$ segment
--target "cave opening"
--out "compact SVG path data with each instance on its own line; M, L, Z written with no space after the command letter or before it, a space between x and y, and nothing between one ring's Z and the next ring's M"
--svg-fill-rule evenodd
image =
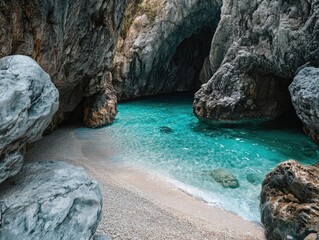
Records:
M212 39L215 31L215 28L205 26L198 31L182 41L178 46L172 58L171 59L169 75L174 77L170 81L175 83L173 91L181 92L182 91L189 91L194 92L198 90L200 86L199 76L204 64L206 58L209 56Z
M254 69L247 74L254 80L256 87L253 95L255 95L254 100L257 106L263 117L272 119L268 121L264 124L265 127L273 129L298 129L302 130L303 125L301 121L298 117L293 106L290 94L288 88L291 83L292 83L292 79L290 78L279 76L272 74L266 71L265 72L258 70Z

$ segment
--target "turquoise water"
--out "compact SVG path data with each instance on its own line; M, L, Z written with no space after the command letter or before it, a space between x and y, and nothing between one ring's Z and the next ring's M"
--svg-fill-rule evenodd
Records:
M101 132L98 141L114 151L109 157L114 162L136 166L161 175L165 177L182 189L195 197L233 212L248 220L260 222L259 208L259 195L263 178L270 171L280 162L292 158L307 164L313 164L318 158L318 147L305 137L302 132L289 129L283 130L274 129L257 126L241 127L231 126L227 128L220 126L208 126L199 122L192 112L192 95L183 95L156 97L119 104L119 111L116 121L111 125L97 131ZM226 169L237 177L240 187L235 189L227 189L211 179L209 171L217 168ZM82 134L88 137L88 132L83 129ZM169 127L171 131L166 129L162 127ZM81 133L80 128L77 134Z

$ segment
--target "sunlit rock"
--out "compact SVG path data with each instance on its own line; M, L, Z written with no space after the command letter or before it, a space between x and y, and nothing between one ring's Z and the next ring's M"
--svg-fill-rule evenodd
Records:
M262 185L260 210L261 212L261 219L266 231L267 238L272 240L291 239L303 239L312 233L319 233L319 168L315 166L305 166L295 161L291 160L280 164L271 172L267 175Z

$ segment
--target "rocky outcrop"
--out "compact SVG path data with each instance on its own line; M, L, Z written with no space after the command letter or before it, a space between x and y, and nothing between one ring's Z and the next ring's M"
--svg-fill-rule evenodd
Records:
M235 188L239 187L239 183L236 177L231 173L225 169L215 169L210 172L210 176L217 182L221 184L222 184L223 187L228 188Z
M237 120L243 118L254 118L258 117L274 118L282 114L287 110L292 109L288 91L288 87L298 68L308 62L314 66L319 65L319 1L297 0L288 2L279 0L243 1L224 0L222 9L221 20L218 26L212 42L210 55L204 67L201 77L207 79L202 81L207 81L196 94L193 106L195 114L200 118L223 120Z
M319 233L319 175L319 168L315 166L304 166L297 162L292 160L280 164L271 172L267 175L262 185L261 198L261 203L260 207L261 211L261 219L266 231L267 238L272 240L291 239L303 239L312 233Z
M92 97L86 98L84 105L84 122L87 127L94 128L99 127L109 123L112 123L117 113L117 98L114 91L113 87L109 84L105 91L103 93L97 94Z
M114 61L113 80L113 85L116 91L119 100L128 99L148 95L186 90L194 90L200 70L204 61L208 54L211 40L213 33L219 20L220 14L221 0L191 0L181 1L175 0L171 1L165 0L145 0L139 1L137 0L132 2L125 16L121 37L118 43L116 56Z
M18 173L22 167L25 149L26 144L33 142L41 138L43 132L50 122L54 113L58 108L58 92L51 80L49 75L43 71L41 67L36 62L30 58L25 56L18 55L16 56L11 56L0 59L0 151L0 183L4 181L5 179Z
M291 93L292 102L298 116L303 123L305 132L313 141L319 144L319 81L319 68L311 67L304 68L297 74L292 83L289 87L290 95Z
M0 2L0 57L15 54L21 54L30 56L37 61L50 76L60 93L60 108L54 119L52 128L70 116L74 117L73 110L84 100L85 105L91 109L91 113L86 114L85 120L89 126L106 124L112 121L114 117L114 110L109 101L109 96L104 96L113 89L108 89L108 85L112 80L110 76L117 39L119 33L123 15L128 0L98 0L94 1L82 0L76 1L68 0L64 1L44 0L21 1L17 0L5 0Z
M18 175L3 183L0 192L0 233L1 239L31 240L46 239L90 239L94 233L101 217L102 199L100 190L96 182L89 179L82 168L75 167L62 162L57 162L49 161L47 162L42 162L26 164Z

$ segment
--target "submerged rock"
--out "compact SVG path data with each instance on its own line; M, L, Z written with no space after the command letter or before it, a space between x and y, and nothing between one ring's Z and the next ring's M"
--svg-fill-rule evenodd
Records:
M291 93L292 102L298 116L303 123L305 132L313 141L319 144L319 69L312 67L307 67L300 70L289 87L290 95Z
M252 174L247 174L246 176L246 180L252 184L256 186L260 184L262 181L263 180L261 176L255 173L250 173Z
M0 59L0 147L0 183L4 181L5 179L18 173L22 167L25 149L26 144L33 142L41 138L43 132L51 121L53 114L58 110L58 99L59 95L57 90L51 81L50 76L32 59L26 56L17 55L6 57Z
M207 76L206 82L196 94L193 106L196 116L201 119L230 120L238 120L244 118L275 118L288 111L292 111L288 87L298 68L308 62L314 66L319 66L319 0L308 1L304 0L288 1L271 0L249 1L234 1L224 0L223 4L221 18L212 42L210 55L204 67L202 77Z
M87 177L83 169L61 162L48 161L44 162L30 163L25 165L19 174L3 183L0 192L0 214L1 218L0 233L1 239L29 240L52 239L85 239L89 240L94 233L101 218L102 198L98 184Z
M160 132L163 133L168 134L173 132L173 128L172 130L171 128L166 126L162 126L161 128L160 126Z
M267 238L272 240L291 239L303 239L313 232L319 234L319 168L315 166L305 166L295 161L291 160L280 164L271 172L267 175L262 185L260 211L261 209L261 219L266 231Z
M210 176L217 182L222 184L223 187L228 188L235 188L239 187L239 183L235 176L231 173L228 171L224 169L215 169L210 172Z

